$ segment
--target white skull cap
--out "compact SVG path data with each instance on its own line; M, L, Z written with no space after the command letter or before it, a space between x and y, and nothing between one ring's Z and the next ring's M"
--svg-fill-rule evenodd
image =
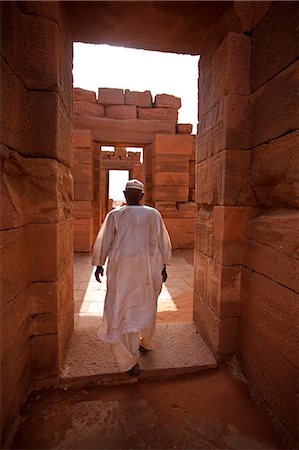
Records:
M130 179L126 184L126 190L129 189L136 189L141 191L144 192L144 184L140 181L136 179Z

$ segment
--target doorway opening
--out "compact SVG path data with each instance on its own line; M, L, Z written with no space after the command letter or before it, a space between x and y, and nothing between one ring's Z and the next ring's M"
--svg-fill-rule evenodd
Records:
M109 170L108 173L108 190L107 188L108 194L108 211L119 207L123 205L125 201L123 191L126 184L129 179L129 170Z

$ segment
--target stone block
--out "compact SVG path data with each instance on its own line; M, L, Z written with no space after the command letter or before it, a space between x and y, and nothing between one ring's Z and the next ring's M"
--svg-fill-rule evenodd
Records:
M251 140L250 121L251 109L249 96L230 95L223 98L206 114L200 117L198 128L198 133L196 139L196 161L199 162L209 158L225 149L247 149L251 147L250 140Z
M56 281L61 275L68 265L72 262L74 249L73 246L73 220L71 219L64 222L53 224L32 224L28 225L27 234L30 245L30 263L31 277L32 281Z
M96 93L92 91L85 90L81 88L74 88L73 91L73 98L74 102L81 101L83 102L96 103Z
M241 33L230 32L225 38L215 52L209 63L205 65L205 70L200 73L200 83L199 96L200 112L201 116L207 114L219 101L222 98L229 95L250 95L250 86L249 82L250 70L250 38Z
M251 162L250 155L250 151L227 150L213 156L210 158L196 165L196 202L200 204L217 205L223 205L254 206L256 201L251 188L249 174Z
M110 104L117 105L122 105L126 102L125 101L124 93L122 89L110 88L99 88L98 91L98 103L100 103L106 105Z
M74 248L75 252L82 252L82 253L91 251L93 242L92 241L92 236L89 234L85 235L77 234L74 237Z
M0 232L1 240L1 281L0 285L1 293L1 308L4 308L4 306L21 292L29 285L31 280L30 276L29 263L30 258L28 244L26 237L26 231L25 227L21 227Z
M189 177L188 173L170 172L155 172L152 177L153 181L153 186L189 186Z
M90 148L92 145L92 135L90 130L81 130L75 129L74 132L74 147L77 148Z
M58 287L61 279L55 282L39 282L31 283L28 289L28 297L30 305L31 320L30 329L30 336L35 335L52 334L57 332L57 318Z
M252 116L252 123L251 127L252 143L253 147L267 142L299 128L298 99L299 73L299 61L297 61L275 77L255 91L252 101L252 105L254 112Z
M178 186L153 186L152 189L152 198L156 203L156 201L169 202L183 202L188 201L189 191L188 187Z
M172 108L176 110L180 109L181 105L181 99L172 95L164 94L157 94L155 97L155 106L158 108L166 107L167 108Z
M153 145L153 156L163 154L163 155L167 154L174 155L191 155L192 153L193 136L187 135L177 135L173 136L162 134L157 134L154 140Z
M195 244L195 250L211 257L213 256L213 226L214 222L213 213L213 209L209 208L201 207L199 210L198 215L196 221Z
M79 200L81 201L75 201L74 204L74 208L73 217L76 219L80 219L87 218L92 216L92 202L90 201L83 201ZM75 234L76 232L76 221L74 222L75 226Z
M236 342L239 320L237 317L221 318L203 301L200 293L196 291L194 292L193 319L196 327L200 332L213 353L216 359L220 361L224 361L230 359L235 354L236 348Z
M168 171L173 172L179 172L184 173L188 172L189 162L188 155L183 155L161 154L157 154L152 158L151 165L152 163L153 172L164 172Z
M249 221L248 225L247 234L246 262L247 266L256 271L289 288L299 292L298 242L298 230L299 216L297 211L291 212L283 213L275 213L267 215L263 215Z
M156 120L167 121L171 122L172 121L177 122L178 118L178 114L177 110L170 108L143 108L139 107L138 110L138 117L139 119L148 120Z
M176 133L179 134L191 134L193 129L193 125L191 124L185 124L181 123L183 124L177 124L176 127Z
M257 25L253 31L251 40L252 50L251 81L251 87L253 92L263 84L291 65L298 57L298 46L294 37L297 36L298 31L297 27L298 23L298 11L296 3L292 2L286 2L276 3L275 1L266 17Z
M238 335L238 358L241 363L242 368L250 382L251 385L258 394L275 413L290 432L295 436L297 428L296 420L297 412L296 395L298 383L298 368L295 367L261 335L254 329L241 320Z
M73 106L73 110L75 115L83 115L99 117L104 117L104 106L100 104L96 103L93 103L85 101L75 101Z
M77 164L80 165L89 165L93 164L93 154L92 149L88 148L79 148L81 149L76 149L78 153L77 154Z
M47 335L42 335L32 336L30 340L31 346L31 370L32 380L43 379L56 376L59 374L58 353L58 337L57 333Z
M299 366L299 354L297 350L299 338L299 330L298 326L299 320L299 307L298 309L299 294L257 273L253 272L250 277L247 301L242 302L241 317L249 326L255 330L294 366Z
M142 107L152 107L152 96L151 91L147 90L143 92L131 91L127 89L125 91L125 104L128 105L134 105Z
M178 217L178 210L176 202L163 202L157 201L159 202L155 202L155 207L161 214L163 218L168 217L173 217L171 218Z
M75 219L74 222L74 231L75 235L87 235L91 233L92 233L93 218L82 218L80 219Z
M132 105L105 105L105 117L111 118L114 119L136 119L137 117L137 111L136 106Z
M6 62L1 58L1 100L1 139L2 143L22 154L26 155L29 153L30 145L30 98L27 90L21 81L13 72Z
M80 164L76 165L72 168L72 173L74 178L75 184L78 183L92 183L93 180L92 167L87 165Z
M74 327L74 309L73 286L73 262L66 268L59 280L58 287L58 337L59 337L58 344L58 358L59 368L62 365L67 348L68 348L73 331Z
M71 213L73 196L73 180L69 169L54 160L39 158L24 158L14 152L9 152L3 162L2 171L3 206L1 220L1 226L6 229L10 227L17 226L32 222L38 223L55 222L71 217Z
M29 155L33 157L51 158L56 159L70 167L73 165L73 125L72 118L67 114L58 94L54 92L44 91L33 91L30 93L31 129L31 145Z
M75 128L80 129L91 129L94 141L102 142L108 145L114 145L116 141L121 145L127 145L140 146L144 144L150 144L158 133L162 133L175 135L175 125L173 122L159 121L149 121L138 119L133 119L121 120L105 118L99 118L88 116L75 116Z
M246 233L248 221L258 214L258 209L250 207L229 207L215 206L214 209L213 245L213 258L219 263L225 265L231 265L244 264L246 256Z
M179 217L186 218L196 218L198 214L198 205L194 202L187 202L183 203L179 203L178 206L178 211Z
M78 182L80 183L75 183L74 190L74 197L76 201L88 201L88 200L92 201L93 199L93 187L92 183L84 183Z
M252 161L251 178L254 186L253 188L260 204L269 207L274 206L299 207L299 160L298 156L299 136L299 132L295 132L257 147L252 152Z

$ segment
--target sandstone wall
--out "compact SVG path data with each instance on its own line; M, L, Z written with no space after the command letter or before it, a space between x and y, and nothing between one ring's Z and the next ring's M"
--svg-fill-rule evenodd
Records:
M1 402L1 419L2 439L6 439L8 431L28 390L31 381L57 375L63 354L72 330L73 322L72 271L73 249L72 232L73 228L72 211L73 183L70 168L73 157L72 122L72 43L63 6L57 2L1 2L1 189L2 193L1 210L1 373L2 377Z
M74 106L76 134L91 132L95 148L107 144L115 146L115 152L101 152L96 156L100 170L94 173L93 182L102 185L99 196L100 208L100 223L108 212L107 191L107 178L109 169L128 169L131 175L141 179L145 182L145 203L154 206L161 212L171 237L173 248L193 248L194 244L195 221L198 210L195 200L195 137L191 135L192 124L178 124L178 110L181 106L181 99L167 94L156 94L154 102L150 91L140 92L108 88L99 88L97 100L94 92L74 88ZM95 217L91 199L85 199L91 204L81 203L82 199L77 198L79 186L76 162L74 169L76 214L83 215L88 228L75 228L75 251L90 251L93 243L94 235L91 228L91 218ZM135 165L133 153L126 153L125 146L141 146L144 150L144 164ZM83 217L76 220L75 227L78 220L83 221ZM84 207L84 213L78 210ZM84 240L83 245L76 245Z
M199 104L199 125L196 154L196 174L197 180L196 201L201 205L196 226L194 319L219 359L226 359L236 352L253 390L287 436L290 445L296 445L297 423L296 388L299 367L295 341L298 346L298 231L299 227L298 204L299 187L298 180L298 68L298 7L293 3L238 2L215 24L207 39L200 63Z

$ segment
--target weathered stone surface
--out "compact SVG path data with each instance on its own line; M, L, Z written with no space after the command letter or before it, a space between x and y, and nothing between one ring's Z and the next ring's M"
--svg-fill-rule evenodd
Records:
M179 217L189 217L196 218L198 214L198 205L194 202L187 202L185 203L179 203L178 206Z
M137 110L136 106L132 105L106 105L105 108L105 116L109 118L116 119L136 119L137 117Z
M159 202L155 202L155 207L161 214L163 218L169 217L174 218L174 217L178 217L178 210L176 202L163 202L157 201Z
M67 348L70 342L74 326L74 309L73 286L73 259L68 266L64 271L59 279L58 286L58 296L57 300L58 318L58 360L59 368L61 367L65 354Z
M152 177L153 181L153 186L189 186L189 177L188 173L170 172L155 172Z
M193 218L180 218L178 217L174 218L165 217L164 222L170 234L170 235L175 234L193 233L194 235L195 227L195 222Z
M229 95L224 97L206 114L201 116L199 121L198 132L196 139L196 162L200 162L225 149L247 149L251 147L250 142L251 138L250 129L250 117L251 113L250 104L250 96Z
M152 148L153 152L153 156L158 155L163 155L167 154L174 155L191 155L192 153L193 136L185 135L175 136L171 136L163 134L157 134L155 137Z
M74 149L78 151L77 156L77 164L82 165L91 165L93 162L93 153L91 148L81 148L77 149Z
M92 218L82 218L78 219L75 219L74 222L74 226L75 236L76 234L83 235L87 235L91 233L92 231L93 222Z
M237 317L221 318L216 314L212 310L202 299L201 294L195 290L194 295L193 318L196 327L200 332L204 338L217 360L221 361L229 359L236 351L236 339L239 320Z
M299 367L299 355L297 350L299 338L299 330L298 326L299 320L299 295L293 291L257 273L253 272L251 275L248 292L248 299L242 302L241 316L246 323L255 330L294 366Z
M89 130L79 130L75 129L74 132L74 147L79 148L90 148L92 144L92 138L91 131Z
M56 161L42 158L24 158L14 152L10 152L3 161L1 183L3 187L4 198L3 203L3 208L1 212L1 227L5 229L33 222L38 223L56 222L71 217L73 194L73 181L70 170Z
M100 104L96 103L93 103L85 101L76 101L75 100L73 109L75 115L81 115L79 114L90 116L100 117L104 117L104 106Z
M189 162L189 155L179 154L174 155L170 154L156 154L152 159L151 164L152 162L152 170L159 172L167 171L176 172L188 172Z
M92 183L83 183L79 182L74 184L74 199L78 201L84 201L88 200L92 201L93 199L93 187Z
M127 89L125 91L125 104L128 105L134 105L142 107L152 107L152 98L151 91L147 90L143 92L131 91Z
M181 123L176 125L176 133L179 134L190 134L192 133L193 125L191 124L185 124Z
M165 107L168 108L172 108L176 110L178 110L181 106L181 99L172 95L164 94L157 94L155 97L155 106L159 108Z
M196 221L195 246L195 251L203 253L206 255L212 257L213 253L213 224L214 220L213 215L213 208L200 207Z
M148 120L156 120L167 121L171 122L172 121L177 122L178 119L178 115L177 110L170 108L143 108L139 107L138 110L138 117L139 119Z
M188 201L189 191L188 187L176 186L167 186L159 187L153 186L152 189L152 198L154 201L171 202L177 201L182 202Z
M30 114L29 93L20 80L13 72L6 62L1 58L1 104L1 139L2 143L22 154L27 155L30 148Z
M229 33L215 52L209 64L205 64L205 70L201 71L200 79L199 100L201 116L207 114L219 101L223 97L229 95L250 95L249 79L250 73L250 38L240 33Z
M33 157L46 157L53 158L69 166L73 165L73 124L71 116L67 114L58 94L54 92L42 91L32 91L30 95L31 127L31 145L29 155Z
M115 144L116 141L121 145L129 145L133 144L138 146L151 143L155 137L157 133L175 134L175 124L172 122L149 121L138 119L133 119L121 120L105 118L99 118L84 116L75 116L75 129L91 129L94 140L103 144Z
M98 89L98 103L104 104L105 105L109 104L118 105L123 105L125 102L124 97L124 93L122 89L110 88L102 88L102 87Z
M225 265L229 265L244 264L246 253L246 233L248 222L251 218L255 217L258 213L258 208L246 207L214 206L214 213L213 236L213 258L219 263Z
M59 373L59 366L57 357L58 347L58 336L56 332L52 334L32 336L30 340L31 348L31 375L33 380L36 380L46 378L53 376L57 376Z
M250 156L250 151L227 150L213 156L210 158L196 165L196 202L200 204L217 205L255 205L256 201L251 189L249 174L251 161Z
M92 172L92 168L90 165L78 164L72 168L72 172L74 179L75 183L92 183L93 179Z
M91 234L82 235L80 234L75 234L74 239L74 248L76 252L90 252L92 247L93 241L92 243L92 238Z
M252 146L256 146L267 142L299 128L298 100L299 78L299 61L297 61L275 77L255 91L252 99L254 112L252 116Z
M73 96L74 102L81 101L83 102L96 103L96 93L92 91L85 90L80 88L74 88L73 91Z
M30 336L35 335L49 334L57 332L57 312L58 290L60 279L55 282L39 282L31 283L28 289L28 297L30 305L31 320L30 329Z
M298 156L299 138L299 132L292 133L255 148L252 153L252 161L251 178L253 182L255 194L260 204L264 206L299 206L299 160Z
M29 285L31 280L30 278L29 255L28 243L26 237L26 231L25 227L18 227L18 228L0 232L1 242L1 281L0 285L1 291L1 307L4 307L6 303L15 297Z
M56 281L61 275L66 268L73 260L73 220L70 219L66 221L56 224L32 224L28 225L28 238L30 243L31 281Z
M263 215L249 221L248 225L247 234L248 239L246 253L246 264L252 269L291 289L299 292L298 239L299 215L297 211L293 212L275 213L267 215Z
M298 58L298 47L296 38L298 31L298 9L295 2L275 2L269 12L255 28L252 35L251 85L253 91L272 78L280 72L292 64Z
M252 386L279 418L288 430L295 436L297 427L296 421L297 411L296 396L298 381L298 370L289 362L267 341L256 331L241 320L238 336L238 356L242 364L242 368L249 379Z
M92 202L90 201L75 201L74 204L73 217L76 218L90 218L92 215Z

